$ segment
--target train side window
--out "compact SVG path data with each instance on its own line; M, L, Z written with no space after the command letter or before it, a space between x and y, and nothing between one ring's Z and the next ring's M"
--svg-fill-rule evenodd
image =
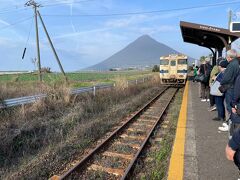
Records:
M171 66L176 66L176 61L174 60L175 61L171 61Z
M187 59L179 59L178 62L178 64L184 65L182 64L187 64Z
M160 65L169 65L169 60L160 60Z

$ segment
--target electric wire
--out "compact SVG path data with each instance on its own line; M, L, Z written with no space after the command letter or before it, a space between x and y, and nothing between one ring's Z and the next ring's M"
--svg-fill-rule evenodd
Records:
M225 2L213 4L203 5L199 6L185 7L181 8L165 9L160 10L146 11L133 12L121 13L103 14L75 14L71 15L65 14L44 14L41 16L46 16L67 17L71 16L72 17L87 17L96 16L100 17L113 16L126 16L131 15L146 14L150 14L166 12L178 11L185 10L198 9L202 8L215 7L226 5L235 4L239 4L240 2L240 1L232 1L230 2Z
M26 48L29 41L32 30L33 24L33 20L34 16L33 15L32 19L29 30L27 40L25 44L25 46Z
M23 7L21 4L21 6L19 5L13 5L13 6L0 9L0 11L6 11L16 9Z
M29 30L27 40L25 44L24 51L23 49L22 61L24 58L26 53L27 47L30 37L31 31L32 31L33 21L33 16L32 19Z
M65 2L67 1L63 2L65 1L56 3L49 4L45 4L45 6L43 2L43 7L47 7L56 6L65 5L72 4L73 2ZM75 1L74 0L74 4L77 3L81 3L95 1L97 0L81 0L79 1Z
M21 23L25 22L33 18L33 16L30 17L22 19L21 20L8 25L1 28L0 27L0 31L8 28L12 26L14 26Z
M15 9L6 11L0 11L0 14L4 14L16 12L25 11L29 9L27 8L23 8L19 9Z
M24 10L29 9L23 6L25 5L20 4L22 5L18 4L15 4L17 5L8 6L10 7L1 8L0 10L0 14L2 14L12 12Z

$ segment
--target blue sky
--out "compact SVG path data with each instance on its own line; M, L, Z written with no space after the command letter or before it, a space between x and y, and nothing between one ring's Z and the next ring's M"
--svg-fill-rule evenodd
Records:
M107 58L127 45L143 34L148 34L156 40L190 56L198 58L203 55L209 55L209 50L195 45L188 44L183 42L179 26L179 21L186 21L210 25L227 28L228 18L228 10L240 11L240 3L216 7L212 7L150 14L142 14L123 16L110 16L106 17L86 16L82 17L78 16L69 16L76 14L108 14L147 11L188 7L219 3L230 1L224 0L192 0L173 0L169 1L157 0L94 0L79 3L79 0L38 0L44 6L40 10L50 35L56 48L60 59L66 71L74 71L97 63ZM0 70L31 70L35 69L31 59L36 57L35 38L35 30L33 25L27 47L27 52L24 60L21 60L22 53L26 43L32 22L33 11L31 8L23 9L25 0L0 0ZM59 70L41 25L39 26L42 66L46 66L51 67L55 72ZM7 27L10 24L26 19L30 19L16 25ZM66 15L68 16L47 16L52 14ZM52 4L59 4L50 6Z

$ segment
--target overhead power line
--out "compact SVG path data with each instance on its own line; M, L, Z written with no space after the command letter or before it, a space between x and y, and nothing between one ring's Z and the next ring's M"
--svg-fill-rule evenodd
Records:
M5 14L10 13L24 11L29 9L27 8L19 8L15 9L3 10L1 11L0 9L0 14Z
M22 5L13 5L8 7L2 8L1 7L0 11L5 11L12 10L20 8L22 8Z
M26 48L29 41L32 29L33 25L33 16L32 19L29 30L26 43L25 42L25 46Z
M48 0L46 1L41 1L42 7L49 7L63 5L73 4L77 3L81 3L93 1L97 1L95 0L76 0L72 2L68 2L63 0L64 1L58 1L55 3L53 3L53 1ZM0 14L5 14L14 12L18 12L26 10L30 9L29 8L23 7L19 5L13 5L12 7L8 7L6 8L0 9Z
M44 4L44 2L41 3L43 3L43 7L47 7L56 6L65 5L72 4L81 3L95 1L97 0L82 0L78 1L80 0L76 0L72 2L68 2L64 1L56 3Z
M0 27L0 31L8 28L12 26L14 26L18 24L22 23L31 19L32 19L33 16L29 17L24 19L22 19L18 21L8 25L1 28Z
M150 14L166 12L178 11L185 10L198 9L202 8L215 7L227 5L234 4L239 4L240 2L240 1L232 1L230 2L224 2L220 3L212 4L197 6L185 7L181 8L165 9L161 10L145 11L133 12L121 13L103 14L71 14L73 15L65 14L45 14L42 16L50 16L69 17L67 16L76 17L83 17L100 16L98 17L104 16L102 17L109 16L124 16L131 15L146 14Z
M11 13L12 12L26 10L29 8L23 7L22 3L20 4L15 4L14 6L14 4L10 6L3 8L5 7L1 8L0 9L0 14Z

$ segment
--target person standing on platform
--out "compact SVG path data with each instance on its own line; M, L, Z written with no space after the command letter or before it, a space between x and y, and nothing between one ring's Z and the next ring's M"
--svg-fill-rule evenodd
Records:
M240 125L239 127L240 121L240 71L235 81L234 88L233 99L231 104L232 108L231 121L232 119L232 125L230 129L230 136L232 136L229 141L226 147L226 156L228 160L234 161L235 164L238 168L240 171ZM240 58L237 59L240 61Z
M200 65L199 72L200 74L204 74L205 76L204 80L201 83L201 99L202 97L201 101L204 102L209 101L207 102L211 101L209 99L210 91L209 93L210 89L209 84L210 75L212 68L212 66L210 64L210 58L207 57L204 62Z
M235 164L238 168L240 171L240 129L236 130L238 131L235 131L232 137L229 141L225 149L226 156L228 160L233 161L234 161Z
M197 75L197 71L198 71L197 67L194 63L193 68L193 73L194 77L193 78L193 82L195 82L195 79Z
M237 77L235 81L234 88L233 99L231 103L232 108L232 112L230 117L231 121L230 132L230 137L232 136L233 132L237 130L238 129L240 129L240 72L239 75Z
M224 93L223 96L214 96L217 109L218 115L218 117L214 118L213 119L213 120L220 121L224 121L225 119L225 114L224 97ZM218 66L220 73L215 77L216 81L218 81L220 84L224 76L224 72L228 64L228 61L223 59L219 62L218 60Z
M239 73L239 62L237 58L237 54L236 50L232 49L228 51L227 52L227 60L229 63L224 73L224 76L221 82L221 86L219 88L220 91L225 94L225 99L227 111L228 112L226 116L227 120L229 119L232 111L231 102L233 99L234 88L235 80ZM226 126L224 130L228 129L230 129Z
M212 70L210 75L209 86L211 86L211 84L215 81L216 77L219 73L219 69L218 65L215 65L212 69ZM210 106L209 111L213 111L217 109L216 108L215 104L216 104L215 100L215 96L214 96L210 94ZM217 64L219 64L219 62L223 59L221 58L222 57L218 58Z

